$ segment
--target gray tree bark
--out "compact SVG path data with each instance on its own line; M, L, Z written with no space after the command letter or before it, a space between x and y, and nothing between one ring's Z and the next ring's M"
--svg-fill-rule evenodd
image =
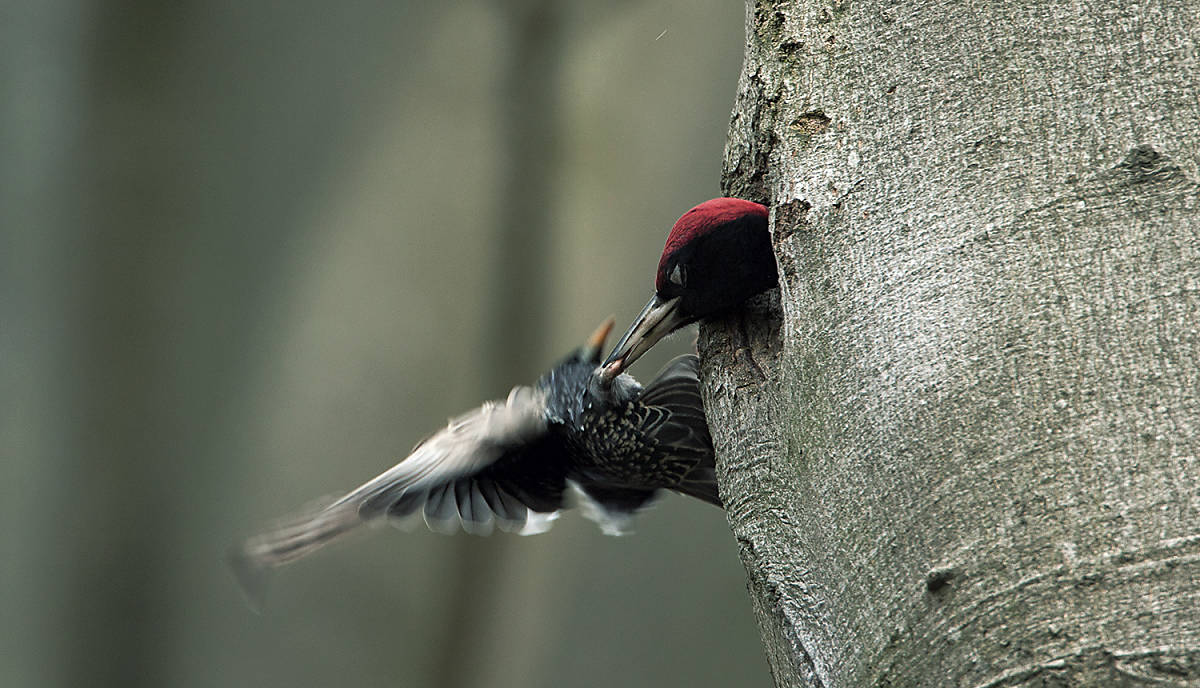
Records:
M740 315L702 327L705 386L722 485L775 679L780 686L1086 686L1197 685L1200 681L1200 103L1200 16L1190 0L1141 3L824 2L749 2L746 55L725 158L725 192L769 203L781 288Z

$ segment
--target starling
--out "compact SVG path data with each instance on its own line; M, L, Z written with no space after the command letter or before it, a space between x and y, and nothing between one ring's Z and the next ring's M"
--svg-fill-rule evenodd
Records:
M571 485L584 495L584 512L608 534L623 533L633 515L665 488L721 506L715 480L713 449L700 397L697 357L689 354L672 360L645 388L627 374L601 374L600 355L613 324L611 317L579 348L542 376L533 386L516 386L504 401L493 401L451 420L448 426L417 445L406 459L330 504L284 521L274 529L246 540L232 554L234 569L252 599L258 596L263 572L300 558L364 523L420 515L432 530L489 534L494 527L522 534L543 533L567 502L566 491Z
M615 375L623 371L662 338L674 331L698 320L735 309L751 297L777 285L777 268L767 227L768 211L763 205L735 198L716 198L697 205L678 219L668 236L657 270L654 294L604 363L605 375Z

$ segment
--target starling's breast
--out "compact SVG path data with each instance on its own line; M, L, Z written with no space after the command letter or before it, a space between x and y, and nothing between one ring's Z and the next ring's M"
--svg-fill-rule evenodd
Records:
M569 439L575 450L578 470L582 476L594 481L625 486L656 486L662 483L663 476L662 453L658 442L643 430L646 421L645 414L652 410L634 401L607 407L584 407L576 430Z
M622 487L653 488L675 484L682 472L665 463L665 454L652 429L657 427L664 411L660 408L647 406L637 401L641 388L630 379L604 398L590 393L587 386L597 365L578 361L567 361L551 370L538 384L547 392L547 414L554 432L560 435L566 446L570 465L568 477L578 480Z

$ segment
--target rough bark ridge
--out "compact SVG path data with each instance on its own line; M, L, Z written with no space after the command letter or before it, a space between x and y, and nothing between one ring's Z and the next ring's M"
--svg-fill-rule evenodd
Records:
M1200 17L1188 0L1141 4L825 2L749 3L746 58L730 130L725 169L725 192L769 203L782 289L744 314L701 328L708 406L730 522L739 541L772 670L780 686L1200 685L1200 101Z

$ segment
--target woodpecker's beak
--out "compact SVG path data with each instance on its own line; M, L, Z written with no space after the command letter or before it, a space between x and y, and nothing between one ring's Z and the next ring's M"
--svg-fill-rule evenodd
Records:
M682 314L679 309L680 297L664 300L656 294L649 301L603 364L604 370L602 374L609 378L614 377L622 372L661 339L674 330L695 320Z
M582 349L580 355L583 360L591 360L598 361L604 349L607 338L615 324L615 316L609 316L589 337Z

